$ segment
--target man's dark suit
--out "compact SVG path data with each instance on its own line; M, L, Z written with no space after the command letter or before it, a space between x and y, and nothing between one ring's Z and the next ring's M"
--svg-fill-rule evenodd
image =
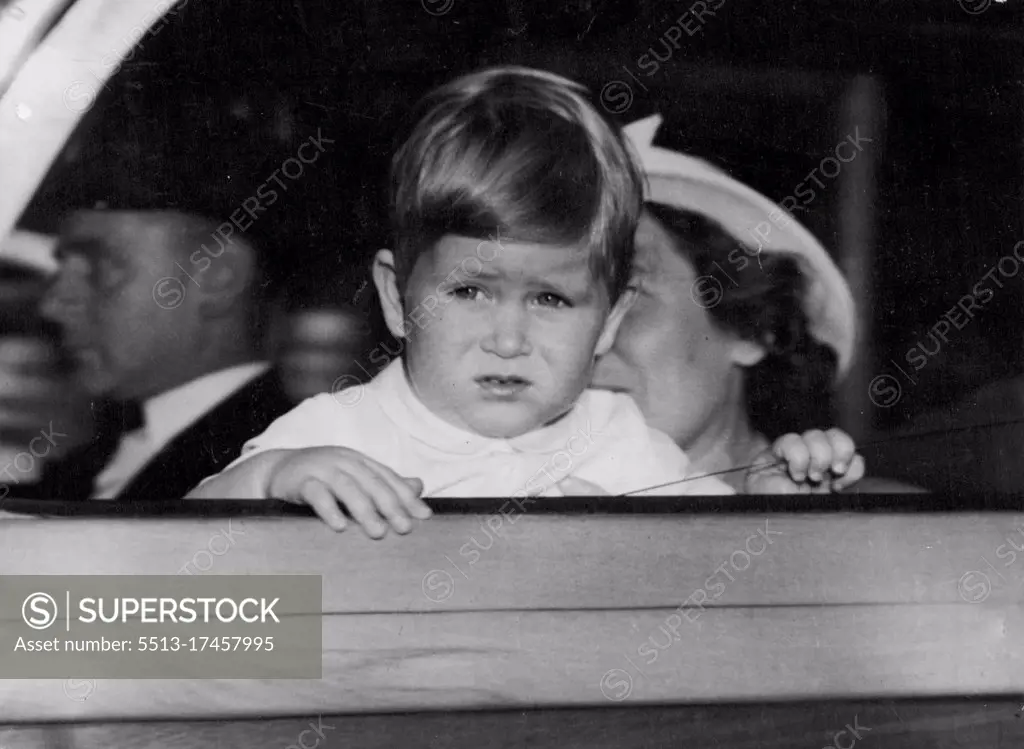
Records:
M177 499L184 496L204 478L220 471L238 456L244 443L262 432L277 418L293 407L276 374L272 371L256 378L232 394L171 440L118 494L113 500ZM93 480L112 456L121 435L114 433L104 438L102 434L89 445L74 452L45 471L39 483L31 487L11 487L11 497L73 500L88 498L92 491Z

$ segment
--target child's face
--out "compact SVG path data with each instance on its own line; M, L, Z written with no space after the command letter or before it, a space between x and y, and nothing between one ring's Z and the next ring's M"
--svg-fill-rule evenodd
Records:
M399 298L389 250L378 253L375 276L390 330L401 337L404 323L406 365L414 391L430 410L450 423L475 433L496 438L511 438L539 428L566 413L589 383L594 358L610 349L617 328L633 297L629 291L610 311L606 286L591 274L588 251L577 248L477 239L448 234L419 258L410 277L403 301Z

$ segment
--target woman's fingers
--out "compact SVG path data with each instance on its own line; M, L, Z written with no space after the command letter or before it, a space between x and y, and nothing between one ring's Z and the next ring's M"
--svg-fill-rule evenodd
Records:
M831 467L832 473L838 476L843 476L847 471L856 454L856 447L853 439L843 430L832 428L825 433L830 443L832 452Z
M811 459L811 453L801 436L793 433L780 437L773 445L772 452L778 458L786 462L789 473L796 482L803 482L807 474Z
M858 454L856 454L849 466L843 475L832 483L834 491L841 491L851 486L862 479L866 472L866 465L863 457Z
M786 465L774 465L767 463L762 467L751 470L746 481L746 488L749 493L756 494L805 494L810 492L810 487L807 483L796 482L788 476Z
M810 430L801 435L809 456L809 461L807 470L808 478L815 483L821 482L832 469L833 447L828 436L820 430Z
M854 441L844 431L837 429L830 429L827 433L820 430L809 430L801 435L788 434L777 440L773 447L773 454L787 463L790 474L795 482L803 482L805 478L814 484L826 482L833 476L843 476L848 473L856 452Z

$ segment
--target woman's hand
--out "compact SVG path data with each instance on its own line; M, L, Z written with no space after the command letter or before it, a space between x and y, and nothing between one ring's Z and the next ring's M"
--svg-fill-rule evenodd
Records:
M856 447L851 437L840 429L831 429L826 432L811 430L801 435L791 433L777 439L771 448L758 456L746 477L746 491L752 494L823 494L840 491L859 481L865 474L864 458L856 453Z

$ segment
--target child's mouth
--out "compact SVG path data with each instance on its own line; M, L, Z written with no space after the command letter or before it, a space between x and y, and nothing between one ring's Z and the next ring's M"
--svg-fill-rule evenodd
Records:
M476 377L476 381L486 394L504 398L511 397L519 394L531 385L530 381L520 377L512 376L486 375L486 376Z

